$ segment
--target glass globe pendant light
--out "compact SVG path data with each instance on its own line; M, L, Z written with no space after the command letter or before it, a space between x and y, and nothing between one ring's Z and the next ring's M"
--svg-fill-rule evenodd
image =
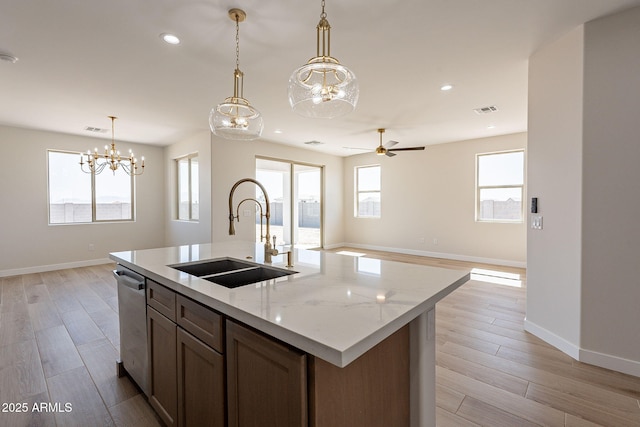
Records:
M330 55L330 25L326 18L325 7L325 1L321 0L322 10L317 28L317 55L309 60L306 64L294 71L289 80L288 93L290 104L294 112L302 116L312 118L332 118L344 115L352 111L357 103L359 92L358 84L355 74Z
M259 111L254 107L243 97L243 73L239 68L239 23L246 19L246 13L242 10L234 8L229 10L229 17L236 22L236 67L234 71L234 79L233 96L227 98L210 111L209 122L212 132L216 135L226 139L239 140L253 140L261 136L263 129L263 119Z

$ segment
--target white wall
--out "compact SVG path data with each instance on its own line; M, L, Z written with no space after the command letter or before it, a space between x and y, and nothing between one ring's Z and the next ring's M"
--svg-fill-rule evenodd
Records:
M351 246L457 259L517 266L524 266L526 260L525 223L515 224L475 222L476 154L488 152L527 148L527 135L522 133L494 137L428 146L424 151L402 152L391 158L371 153L347 157L344 164L345 188L344 217L346 242ZM372 164L380 164L382 185L381 207L382 215L380 219L354 218L354 167Z
M109 252L162 246L164 239L164 165L162 147L116 142L119 148L125 149L132 148L135 152L145 156L146 163L145 174L136 178L136 222L60 225L48 226L47 185L47 149L85 151L104 144L103 140L94 138L0 126L0 142L6 160L0 169L0 198L2 205L0 212L0 276L47 270L59 267L87 264L106 259ZM89 243L94 245L94 251L88 251Z
M529 178L530 194L539 197L545 228L540 231L529 230L528 260L527 315L526 329L555 345L579 360L640 377L640 284L638 266L640 170L638 166L640 147L638 143L638 112L640 108L640 59L637 48L640 24L640 7L631 10L590 22L536 53L530 60Z
M165 209L166 215L165 246L173 246L200 243L206 243L211 242L211 133L207 130L178 143L165 147L166 191ZM194 153L198 153L199 175L199 194L200 200L198 221L183 221L177 220L177 172L175 159Z
M582 346L585 351L584 360L598 363L601 354L633 362L634 375L640 376L640 269L638 265L640 258L640 143L638 123L640 108L640 59L638 43L640 39L640 7L589 23L585 27L584 102L583 210L582 273Z
M577 358L577 349L580 344L581 240L582 228L582 93L583 81L582 74L584 34L582 25L566 36L535 53L529 60L528 187L528 197L538 197L539 214L543 216L543 230L528 229L527 244L527 329L539 335L546 336L548 341Z
M255 223L253 218L242 218L235 224L236 236L229 236L228 203L229 193L234 183L243 178L255 178L255 162L256 156L307 163L324 166L325 185L323 198L324 202L324 247L340 246L344 240L342 219L343 207L343 158L320 153L315 151L263 141L230 141L212 136L212 172L211 176L212 202L212 241L237 240L255 240ZM255 197L255 186L245 182L237 190L234 196L234 209L239 201L247 197Z

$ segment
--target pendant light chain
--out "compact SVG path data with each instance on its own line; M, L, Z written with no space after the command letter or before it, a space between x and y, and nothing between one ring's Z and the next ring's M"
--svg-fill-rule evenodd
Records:
M238 14L235 15L236 27L236 69L239 70L239 18Z
M321 19L326 19L327 13L326 15L325 8L325 0L322 0L321 2L321 6L322 10L321 15L320 14Z

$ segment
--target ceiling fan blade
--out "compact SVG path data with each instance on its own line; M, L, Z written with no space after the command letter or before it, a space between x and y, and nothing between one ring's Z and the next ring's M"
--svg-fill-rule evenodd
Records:
M391 149L388 151L418 151L425 150L425 147L423 146L421 147L411 147L401 148Z
M388 141L387 143L383 145L384 148L389 149L389 148L394 146L398 144L400 142L396 141Z
M391 157L395 156L397 155L389 150L388 149L385 153L386 156Z

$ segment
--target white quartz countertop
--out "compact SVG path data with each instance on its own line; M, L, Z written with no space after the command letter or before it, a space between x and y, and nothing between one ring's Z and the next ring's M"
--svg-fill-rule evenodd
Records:
M230 317L253 327L291 345L340 367L344 367L424 312L469 279L469 272L343 255L319 251L294 249L292 255L295 274L232 289L189 275L168 266L174 264L226 257L263 264L263 245L250 242L227 242L110 253L111 259L145 276ZM286 269L286 255L274 256L271 266Z

